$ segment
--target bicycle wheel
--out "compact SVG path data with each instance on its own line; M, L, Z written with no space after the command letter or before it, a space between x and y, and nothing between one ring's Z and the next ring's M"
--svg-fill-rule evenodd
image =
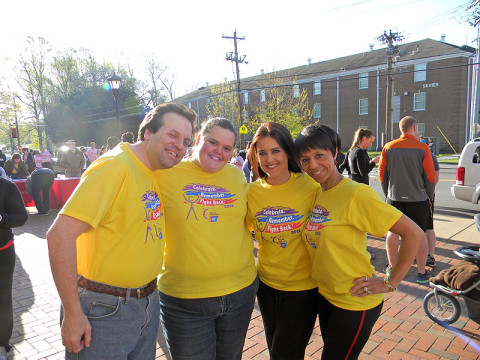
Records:
M423 306L426 313L429 318L434 321L440 324L443 323L451 324L457 321L461 314L461 309L460 305L458 301L454 296L444 293L440 291L435 292L431 292L426 295L423 302Z

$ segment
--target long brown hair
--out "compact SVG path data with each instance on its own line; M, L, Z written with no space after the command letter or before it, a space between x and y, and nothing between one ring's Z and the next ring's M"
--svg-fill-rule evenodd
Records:
M267 122L260 125L254 136L247 155L249 164L251 164L251 168L257 178L268 176L260 167L256 153L257 151L257 142L266 137L271 137L277 141L283 151L285 151L288 157L288 169L293 172L300 173L303 171L295 151L293 139L288 129L282 125L274 122Z
M359 144L365 136L366 138L373 136L373 131L369 129L360 128L356 130L356 131L353 138L352 144L349 150L350 151L359 145Z

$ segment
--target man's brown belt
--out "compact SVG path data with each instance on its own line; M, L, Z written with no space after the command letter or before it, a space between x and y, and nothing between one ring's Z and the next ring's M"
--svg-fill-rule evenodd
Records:
M155 291L156 287L156 279L153 279L151 282L144 286L139 288L133 288L129 289L96 282L85 278L80 275L78 282L78 286L85 289L95 292L107 294L120 297L127 297L127 291L130 290L130 296L138 299L143 298L149 295Z

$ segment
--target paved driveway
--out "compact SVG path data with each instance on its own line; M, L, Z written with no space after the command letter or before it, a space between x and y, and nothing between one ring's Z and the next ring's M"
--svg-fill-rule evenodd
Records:
M478 359L480 352L480 325L465 317L466 310L463 306L461 318L448 330L430 321L425 314L422 307L422 300L429 288L415 283L416 270L413 266L409 273L396 292L386 296L383 312L374 329L373 333L359 359ZM14 347L12 359L63 359L63 347L61 343L59 323L59 299L50 273L45 235L56 214L54 210L50 216L40 217L31 215L25 226L15 230L16 240L17 261L14 278L14 332L12 340ZM437 233L445 237L438 237L437 266L435 273L450 266L458 261L452 251L456 247L469 244L480 235L474 232L472 219L460 219L449 216L437 215L436 219ZM255 307L245 345L243 359L268 359L262 322L258 307ZM385 243L383 239L369 238L369 247L377 256L373 263L379 271L386 264ZM306 359L320 359L323 344L317 324L307 350ZM158 334L157 359L168 359L162 335Z

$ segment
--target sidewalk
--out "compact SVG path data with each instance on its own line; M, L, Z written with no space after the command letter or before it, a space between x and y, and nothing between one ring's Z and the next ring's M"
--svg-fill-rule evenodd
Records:
M395 293L386 295L384 308L360 359L480 359L480 326L466 317L466 308L462 306L462 316L449 330L432 322L426 315L422 306L423 298L428 291L428 286L416 284L416 270L413 266ZM53 210L49 216L41 217L30 215L28 222L21 228L15 229L17 261L14 277L14 333L12 339L14 350L9 359L62 359L64 355L61 342L59 322L59 300L50 271L45 234L57 213ZM435 218L437 237L437 248L436 257L438 264L434 271L435 274L457 262L458 258L451 251L457 247L474 243L480 244L480 234L475 231L472 219L457 217L449 213L439 213ZM268 356L261 317L257 305L252 315L252 319L245 344L243 359L267 360ZM371 237L368 241L370 250L376 254L376 258L373 262L378 272L386 265L385 240ZM320 359L323 345L319 329L317 324L307 349L306 359ZM165 355L167 351L161 333L158 334L157 359L170 359Z

